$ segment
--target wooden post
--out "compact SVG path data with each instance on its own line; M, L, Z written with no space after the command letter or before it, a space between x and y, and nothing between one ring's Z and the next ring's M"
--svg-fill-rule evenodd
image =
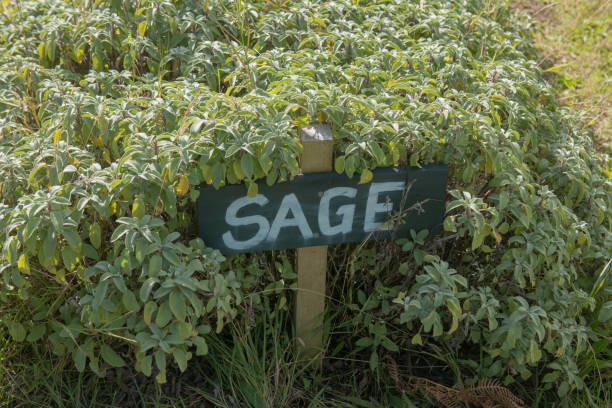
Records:
M325 304L327 255L327 246L297 248L297 265L298 287L295 312L296 334L299 344L303 344L304 350L307 357L313 357L322 352L322 337L321 326ZM303 151L301 159L301 167L302 173L324 172L332 170L333 152L333 139L330 126L322 124L310 126L302 129L300 136L303 147Z

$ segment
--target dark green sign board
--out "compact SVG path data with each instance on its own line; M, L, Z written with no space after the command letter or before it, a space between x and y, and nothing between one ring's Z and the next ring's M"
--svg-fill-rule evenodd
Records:
M352 178L332 172L298 175L291 181L269 186L264 182L258 183L258 194L254 197L247 197L244 185L227 185L218 190L206 185L201 186L198 202L199 234L208 246L219 249L223 253L235 253L294 248L352 242L358 242L368 239L379 239L407 237L411 228L417 231L424 229L437 233L441 230L448 171L447 166L435 164L421 168L403 167L380 168L373 171L373 179L368 183L359 185L359 177Z

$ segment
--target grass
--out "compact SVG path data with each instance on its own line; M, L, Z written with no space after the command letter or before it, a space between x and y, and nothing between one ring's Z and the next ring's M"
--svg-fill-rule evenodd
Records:
M233 322L227 333L211 339L209 356L194 360L185 374L175 370L168 373L168 384L161 385L128 367L109 370L105 378L99 378L89 371L78 373L67 359L55 357L47 347L24 344L17 345L3 332L0 353L3 359L0 389L0 408L37 407L55 407L102 408L130 406L160 408L181 407L262 408L291 407L336 408L353 406L358 407L376 407L379 401L385 406L396 407L432 406L426 400L397 394L380 375L367 370L368 361L357 356L349 359L344 356L323 360L324 369L319 371L317 362L302 359L293 341L293 328L287 308L279 308L279 302L266 305L266 312L252 321Z
M541 64L552 80L560 91L559 99L562 103L584 112L583 124L593 129L595 137L604 149L610 150L612 144L612 2L603 0L518 0L514 3L535 19L538 26L535 43L542 57Z

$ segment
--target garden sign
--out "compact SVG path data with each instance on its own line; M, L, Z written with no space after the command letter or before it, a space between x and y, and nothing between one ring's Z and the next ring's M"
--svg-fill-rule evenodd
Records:
M208 246L219 249L224 254L298 248L298 296L296 308L297 330L300 338L300 320L306 320L304 331L315 326L315 317L323 311L325 284L326 245L373 240L408 237L411 229L417 231L426 229L434 233L441 231L448 169L446 165L437 164L421 167L393 167L374 169L371 182L359 185L359 177L351 178L331 171L333 140L328 126L316 125L302 130L303 153L301 161L302 173L290 181L269 186L264 182L258 182L258 195L249 198L243 185L227 185L218 190L206 185L201 187L198 202L199 234ZM304 318L300 319L303 308L308 309ZM315 344L320 340L315 339L304 343ZM300 297L300 289L304 290L302 303Z

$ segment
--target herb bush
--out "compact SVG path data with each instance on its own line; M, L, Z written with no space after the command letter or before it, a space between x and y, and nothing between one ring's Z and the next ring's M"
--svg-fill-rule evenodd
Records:
M367 182L374 167L442 162L450 166L448 202L442 238L417 232L390 249L399 258L372 266L357 261L369 253L366 246L351 262L351 296L329 289L348 303L343 315L359 339L351 346L368 354L372 370L378 368L380 355L421 344L450 346L475 375L505 378L507 383L536 374L534 384L566 394L595 372L593 342L599 351L609 346L612 315L607 271L593 284L612 253L612 186L609 155L597 153L589 133L580 127L574 111L558 106L534 59L529 29L504 2L479 0L419 1L241 1L3 0L0 31L0 227L1 321L15 341L47 342L58 356L70 356L79 372L88 368L100 375L129 361L138 370L164 383L169 363L185 369L193 355L207 354L207 339L252 306L261 308L261 289L284 285L260 267L256 257L236 256L226 259L195 236L197 184L244 183L249 195L257 194L257 178L272 184L287 180L299 173L297 128L313 123L330 123L335 137L335 170Z

